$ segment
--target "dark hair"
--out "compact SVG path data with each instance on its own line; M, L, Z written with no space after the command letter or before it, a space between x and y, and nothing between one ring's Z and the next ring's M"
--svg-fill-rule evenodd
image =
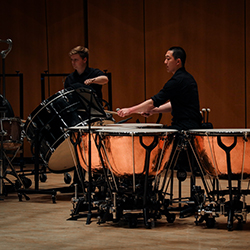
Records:
M169 48L170 51L173 51L173 56L175 60L179 58L180 58L181 62L182 62L182 66L184 67L186 59L186 53L184 49L180 47L176 46Z

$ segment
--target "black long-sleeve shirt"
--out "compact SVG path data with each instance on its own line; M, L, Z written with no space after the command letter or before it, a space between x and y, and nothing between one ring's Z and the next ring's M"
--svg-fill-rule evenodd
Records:
M80 76L76 70L68 76L67 77L64 84L64 88L73 87L74 89L74 84L78 83L82 83L85 86L84 81L88 79L93 78L100 76L105 75L101 70L93 68L87 67L86 67L83 73ZM94 84L88 85L93 89L94 89L99 99L102 99L102 85L96 84L92 83Z
M175 127L180 130L193 129L200 128L202 119L200 112L198 89L197 84L195 80L192 75L187 72L183 66L182 68L178 69L172 77L157 94L151 97L154 103L155 108L160 106L168 101L172 102L171 103L172 109L171 115L173 116L172 121L172 126L170 127Z

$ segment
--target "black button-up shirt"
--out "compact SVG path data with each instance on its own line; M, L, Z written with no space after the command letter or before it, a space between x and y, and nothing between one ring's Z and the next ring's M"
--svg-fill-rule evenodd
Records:
M197 83L196 82L192 75L187 72L183 66L182 68L178 69L172 77L157 94L151 97L154 103L155 108L160 106L168 101L172 102L171 103L172 109L171 113L173 117L172 120L172 125L177 125L182 129L192 129L199 128L201 125L202 118L200 113L200 109L198 91Z
M64 84L64 88L73 87L75 86L72 86L76 83L80 83L84 84L84 81L88 79L93 78L100 76L105 75L101 70L93 68L87 67L86 67L83 73L80 76L76 70L68 76L67 77ZM94 89L99 99L102 99L102 85L96 84L93 83L93 84L88 85L93 89Z

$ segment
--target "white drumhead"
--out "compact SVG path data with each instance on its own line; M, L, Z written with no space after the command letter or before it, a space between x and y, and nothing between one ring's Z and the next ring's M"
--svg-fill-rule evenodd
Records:
M172 129L168 129L150 128L138 128L130 127L132 128L118 127L114 128L106 127L108 128L103 128L100 130L96 130L96 132L102 133L119 134L145 134L143 135L150 134L164 134L178 132L178 130Z
M74 169L75 163L76 161L74 148L72 144L69 140L69 138L68 138L62 142L53 153L50 158L48 164L48 168L53 172L63 172L71 170L73 167Z
M196 129L188 130L188 133L192 134L205 135L237 135L250 134L250 129L244 129L239 128L237 129L233 129L227 128L229 129Z
M85 126L79 125L81 126L76 126L65 129L65 131L67 130L71 130L77 132L75 131L79 132L78 131L88 132L89 130L89 126L87 125L83 125ZM90 126L91 131L92 130L96 130L111 129L116 129L116 127L114 126L109 126L113 124L107 124L109 125L101 126ZM119 128L121 128L120 126Z
M135 128L158 128L163 127L163 124L149 123L123 123L119 124L115 123L117 124L108 124L108 126L120 127Z

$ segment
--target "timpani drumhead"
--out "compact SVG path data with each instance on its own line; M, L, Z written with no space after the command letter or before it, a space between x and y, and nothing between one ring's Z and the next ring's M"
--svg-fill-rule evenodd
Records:
M159 128L163 127L163 124L151 123L122 123L118 124L120 123L117 123L113 124L108 124L106 125L112 127L112 126L116 127L133 128Z

